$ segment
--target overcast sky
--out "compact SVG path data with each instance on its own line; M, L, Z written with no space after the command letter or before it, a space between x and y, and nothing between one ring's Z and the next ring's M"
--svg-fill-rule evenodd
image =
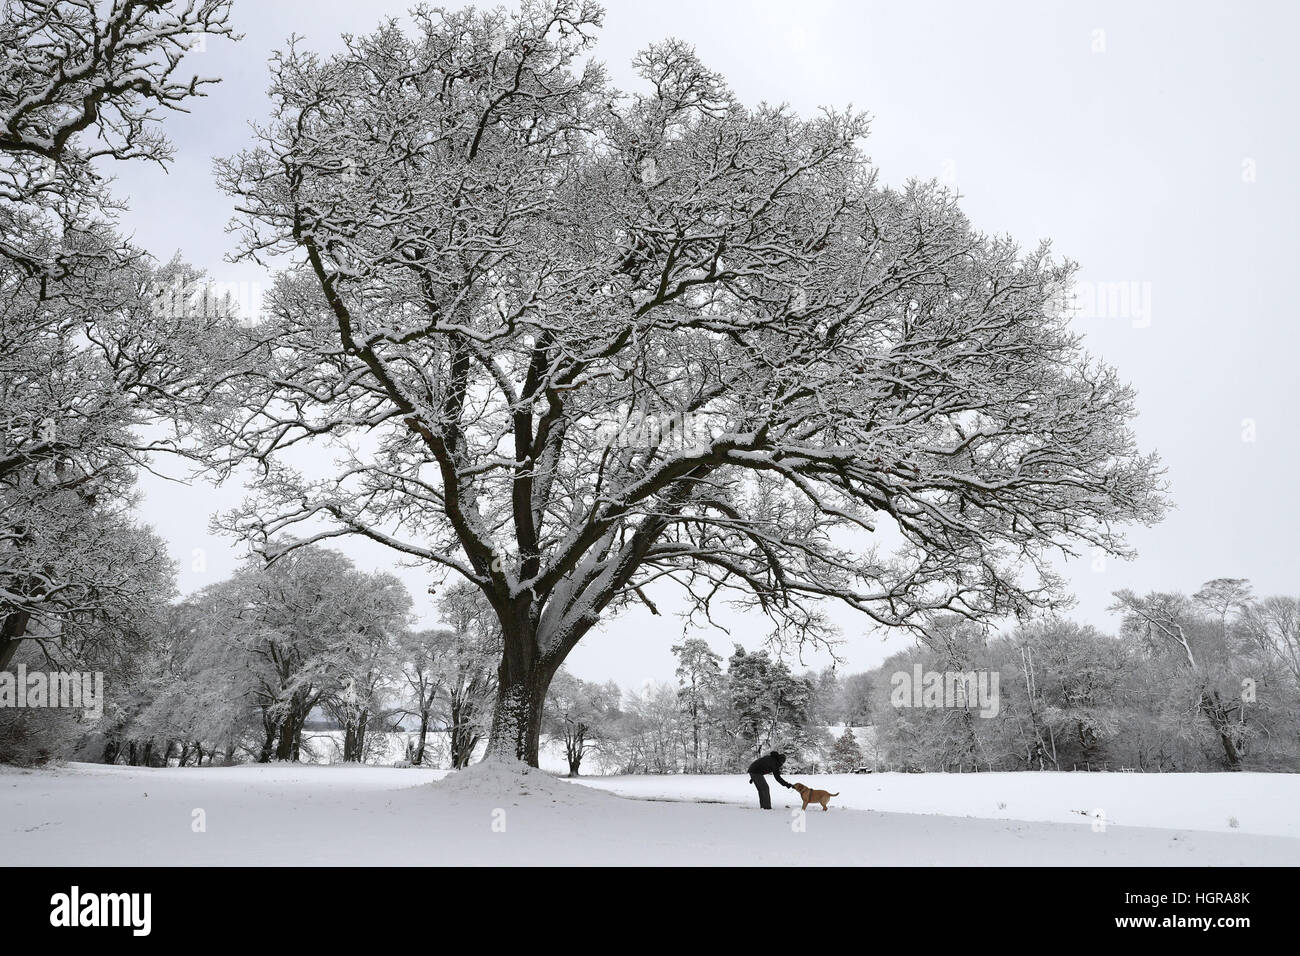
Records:
M1058 254L1080 263L1079 327L1089 346L1137 386L1139 443L1163 456L1176 508L1160 526L1131 533L1140 556L1132 563L1083 559L1064 566L1080 619L1113 631L1109 594L1118 588L1194 590L1212 576L1248 577L1260 593L1296 593L1297 388L1293 365L1299 337L1292 276L1300 257L1295 218L1300 205L1300 139L1295 118L1299 71L1293 45L1300 21L1295 4L1022 2L719 2L715 0L608 0L605 31L594 55L608 65L618 86L633 86L628 62L644 44L672 35L689 42L747 103L786 102L807 116L823 105L865 108L875 117L867 149L887 183L935 177L957 185L972 221L986 232L1011 234L1025 247L1050 237ZM267 285L257 267L228 264L230 201L214 187L210 161L250 144L248 124L268 116L266 57L296 32L312 50L333 51L342 32L365 32L411 4L386 0L235 0L241 43L213 42L190 58L195 72L224 79L188 116L169 117L167 129L179 152L172 170L121 168L116 191L131 202L123 226L162 260L176 250L220 281ZM236 543L208 533L208 516L242 498L241 488L175 484L145 475L142 514L170 542L185 593L227 576L243 555ZM575 652L569 666L578 676L632 686L673 676L669 647L683 635L680 621L643 612L612 620ZM866 669L902 644L868 632L864 620L842 610L844 670ZM755 649L766 631L763 621L733 617L733 634L702 633L724 655L736 641ZM342 545L364 568L393 567L393 559L375 547ZM428 574L410 568L401 572L426 614Z

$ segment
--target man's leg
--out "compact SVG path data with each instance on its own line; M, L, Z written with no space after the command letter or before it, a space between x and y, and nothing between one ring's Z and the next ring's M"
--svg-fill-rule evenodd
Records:
M769 788L763 775L755 775L750 778L758 790L761 809L771 810L770 793Z

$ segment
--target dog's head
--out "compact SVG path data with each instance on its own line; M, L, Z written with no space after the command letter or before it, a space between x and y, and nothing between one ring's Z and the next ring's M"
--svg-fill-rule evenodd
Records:
M805 785L801 783L793 783L793 788L802 795L809 792L809 788Z

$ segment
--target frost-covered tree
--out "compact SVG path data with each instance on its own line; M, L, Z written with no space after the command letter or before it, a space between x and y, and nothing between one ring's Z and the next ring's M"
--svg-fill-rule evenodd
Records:
M133 517L136 473L154 453L177 453L204 400L228 344L234 325L233 313L161 308L157 290L193 287L202 275L177 260L157 268L142 258L103 274L83 272L43 295L36 280L22 277L0 257L0 668L7 665L23 639L70 647L101 622L114 621L120 635L126 633L127 621L148 619L170 600L173 569L162 541Z
M1241 675L1234 672L1224 615L1240 602L1235 598L1226 603L1212 599L1209 595L1223 596L1223 591L1212 583L1194 599L1175 592L1154 592L1140 596L1129 590L1116 591L1113 610L1122 614L1122 635L1134 642L1145 659L1167 665L1167 674L1181 705L1185 729L1203 732L1221 748L1224 766L1239 770L1251 732L1243 708Z
M833 772L842 773L848 773L852 772L862 765L863 755L851 727L846 727L831 749L829 757L830 768Z
M1300 695L1300 600L1287 596L1275 596L1252 602L1244 607L1240 619L1240 632L1247 651L1261 663L1263 670L1277 672L1282 683L1288 685L1292 695Z
M721 657L710 648L707 642L699 638L689 638L670 649L679 662L675 672L678 680L678 696L683 712L689 723L691 736L691 751L687 772L703 772L709 757L710 730L717 719L717 711L721 705L724 683L720 665Z
M828 666L817 672L806 670L803 676L811 682L813 688L810 703L810 719L812 723L822 726L829 726L843 723L842 715L839 711L840 696L839 680L834 666Z
M851 726L864 726L872 723L872 700L874 696L872 685L872 675L865 673L849 674L838 681L838 689L837 716L845 723Z
M1125 673L1131 662L1122 643L1091 628L1053 615L1030 621L1017 628L1010 640L1001 642L993 649L995 660L1002 651L1001 671L1014 677L1014 686L1009 687L1008 717L1022 719L1027 732L1021 740L1026 766L1034 752L1033 745L1042 742L1044 756L1050 756L1057 767L1095 767L1104 764L1109 745L1120 732Z
M745 763L776 746L789 749L806 744L810 717L809 710L813 696L813 682L808 678L794 676L782 660L773 660L766 650L750 653L737 644L733 654L728 660L726 687L729 728L733 736L734 757Z
M181 66L185 54L211 38L234 36L228 23L231 0L3 0L0 4L0 178L0 260L25 277L37 279L47 294L74 276L135 259L138 254L106 228L119 204L109 195L107 169L114 161L141 161L167 165L174 151L159 126L167 112L188 111L189 103L218 79L184 75Z
M316 707L328 705L349 737L344 759L359 760L364 755L365 728L376 709L380 684L394 676L397 668L391 649L407 626L411 600L402 583L392 574L359 572L347 557L323 547L298 549L267 566L255 557L229 579L207 587L187 601L195 606L190 618L196 632L188 665L189 681L195 693L219 687L219 697L240 703L242 716L235 726L224 727L221 732L258 737L253 753L259 761L300 759L305 721Z
M105 716L87 742L91 754L107 763L151 764L156 759L161 763L177 743L179 762L183 766L192 755L198 763L224 749L227 761L232 755L231 741L243 704L225 683L197 670L196 663L203 658L195 653L212 630L204 616L212 607L199 596L160 609L156 638L130 656L130 672L106 676Z
M443 692L445 649L457 640L453 631L442 629L408 630L397 639L398 675L396 682L400 699L399 712L403 717L413 717L417 723L417 737L413 744L408 744L408 759L413 766L422 766L425 761L428 732L433 729L435 709Z
M406 633L411 604L410 596L397 578L391 575L350 575L344 586L359 587L364 593L366 618L354 626L340 628L330 656L333 689L321 698L321 707L343 731L343 762L363 762L367 755L367 736L373 720L384 716L397 665L399 640Z
M677 695L677 688L667 683L648 683L637 691L623 693L619 716L609 728L607 739L602 743L602 756L621 773L662 774L682 772L690 760L690 734Z
M554 738L563 743L570 777L578 777L584 756L600 746L619 714L620 690L613 682L603 684L580 680L561 668L548 689L544 726Z
M357 534L468 580L493 608L503 641L492 748L535 764L545 691L561 663L599 621L635 601L658 610L648 589L674 586L700 614L726 598L771 616L781 636L818 642L829 633L821 602L839 601L885 626L911 625L940 608L979 618L1050 606L1059 592L1048 558L1083 548L1126 554L1119 527L1161 515L1157 464L1134 447L1132 390L1086 352L1056 306L1073 268L974 229L951 194L933 183L883 187L861 147L869 125L861 114L831 110L807 120L780 106L747 107L679 41L654 44L635 57L640 89L618 94L599 65L583 61L603 15L589 0L525 1L517 13L417 9L411 31L391 21L324 57L291 45L272 61L272 112L252 147L220 163L220 183L234 197L243 256L286 261L258 335L264 360L230 397L239 407L211 437L226 467L253 461L265 467L257 501L228 522L270 555L327 536ZM309 443L335 448L339 467L324 475L294 470L287 453ZM887 528L888 552L871 544Z
M490 728L491 712L497 689L497 666L501 658L502 645L498 621L483 594L467 582L459 582L446 591L438 603L441 617L449 627L446 637L450 640L441 648L441 681L445 694L445 706L442 712L443 725L449 735L450 756L453 769L462 769L469 764L478 745Z
M451 767L458 770L468 765L488 729L495 692L496 667L500 657L500 639L495 617L477 589L463 582L448 589L437 603L444 626L408 633L399 644L400 676L398 683L403 689L405 701L401 712L418 720L418 738L409 749L412 765L425 763L427 734L431 731L446 733Z
M227 0L169 3L156 0L4 0L0 5L0 252L0 667L8 666L25 639L65 653L95 629L108 640L153 613L169 600L171 569L158 537L137 526L130 515L134 472L150 451L175 448L177 436L142 438L140 426L166 416L180 423L201 405L213 369L209 357L228 350L213 320L159 308L151 290L194 273L176 262L160 269L116 233L114 219L119 206L108 190L110 166L117 161L169 162L173 151L158 126L164 112L182 110L212 81L180 75L183 53L205 36L229 36Z

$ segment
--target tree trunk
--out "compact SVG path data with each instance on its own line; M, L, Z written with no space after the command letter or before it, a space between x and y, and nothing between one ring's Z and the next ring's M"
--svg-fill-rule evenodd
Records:
M292 752L293 730L291 715L285 719L280 726L278 740L274 753L274 759L278 761L286 761L290 759Z
M567 758L569 769L569 777L577 777L580 775L580 767L583 755L583 749L581 744L568 749Z
M698 707L695 703L692 703L692 732L693 736L692 759L692 772L696 773L700 773L700 746L701 730L699 718Z
M0 627L0 670L8 669L26 631L30 617L30 613L26 611L17 611L6 615Z
M430 719L430 715L428 710L422 710L418 742L411 761L414 766L422 766L425 753L426 741Z
M498 685L489 743L489 755L514 758L534 767L538 766L540 736L545 698L552 678L564 658L562 653L544 657L540 654L532 622L525 620L503 629L503 656L498 672Z
M1220 731L1220 739L1224 750L1225 758L1230 769L1235 770L1240 769L1241 758L1235 743L1230 733Z
M367 712L363 711L356 715L350 715L346 718L343 762L364 762L364 746L367 729Z
M358 720L355 734L356 740L356 761L363 764L365 757L365 746L368 729L368 722L369 714L368 710L363 710Z
M355 739L353 725L349 718L344 726L343 759L343 763L353 762L355 758Z
M263 705L262 710L262 720L264 737L258 758L258 763L269 763L272 759L276 737L279 731L279 722L271 716L269 709Z
M1217 692L1212 693L1202 690L1200 704L1202 711L1219 737L1224 752L1226 764L1230 770L1240 770L1241 758L1233 732L1232 721Z
M295 709L287 714L280 728L280 735L275 754L275 759L279 761L297 761L299 756L302 726L307 715Z
M544 701L551 675L540 667L534 667L522 673L510 672L503 661L490 737L489 750L493 755L513 757L533 767L538 767L540 739Z

